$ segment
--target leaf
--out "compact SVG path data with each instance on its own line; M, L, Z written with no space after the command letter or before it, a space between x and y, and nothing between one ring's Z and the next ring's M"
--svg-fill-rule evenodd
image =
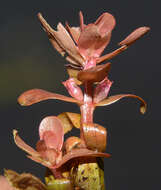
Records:
M112 82L106 77L105 79L98 84L97 85L94 90L93 102L96 103L97 103L106 98L109 92L110 88L112 84Z
M135 42L135 41L139 39L149 31L150 29L151 28L147 27L143 26L145 27L140 27L135 30L122 41L118 44L122 46L123 45L127 45L128 46Z
M69 57L70 57L76 61L75 63L78 65L82 65L84 64L84 60L80 53L78 52L77 48L74 43L72 39L67 31L61 23L59 23L57 27L57 31L53 30L50 26L42 16L39 12L38 17L43 27L47 33L51 42L55 42L53 43L52 43L54 47L60 53L64 56L65 52L68 53Z
M122 41L118 44L120 45L123 46L117 49L112 52L98 58L97 57L96 63L98 64L104 61L107 61L111 59L127 49L127 48L137 40L139 39L149 31L151 29L148 27L141 27L135 30L128 36Z
M64 129L64 134L65 134L70 131L71 131L71 130L73 127L80 128L80 114L68 112L66 112L59 114L58 117L61 121Z
M45 160L42 159L40 153L38 152L34 149L25 143L19 136L17 131L15 130L13 130L13 134L15 143L18 147L28 153L30 155L27 155L27 157L37 162L42 164L43 165L47 167L50 167L51 164Z
M15 190L47 190L47 189L46 185L42 183L39 179L31 174L27 173L25 173L19 174L11 170L5 170L5 175L8 180L13 187L17 189Z
M87 59L90 57L99 57L102 52L104 49L108 44L110 40L111 36L112 29L113 29L115 25L115 21L114 17L110 14L109 13L105 13L101 15L94 24L90 24L83 28L78 41L78 46L80 53L86 57Z
M74 78L69 78L69 79L63 82L63 84L67 90L70 95L74 98L79 101L83 101L83 93L80 87L78 86L77 85L75 82Z
M147 106L146 102L140 97L132 94L121 94L117 95L111 96L106 99L105 99L102 101L96 104L96 106L104 106L112 104L118 101L123 98L127 97L134 98L138 99L141 103L140 106L140 112L143 114L146 112Z
M66 27L68 31L77 45L78 41L81 31L80 32L80 27L70 27L68 23L66 23Z
M107 153L104 153L90 150L83 148L79 148L81 149L71 149L73 150L63 156L63 158L57 165L53 166L53 168L57 168L61 167L69 161L76 158L87 157L104 157L109 158L111 155Z
M97 57L96 64L102 63L101 62L110 60L111 59L119 54L124 51L128 48L126 45L123 46L115 50L114 51L107 54L98 58Z
M92 82L90 83L98 82L102 81L107 75L109 73L110 69L111 63L106 63L108 64L99 65L95 67L89 69L83 70L78 73L78 78L77 76L78 80L80 80L82 82Z
M83 134L85 142L85 143L89 149L93 150L97 150L99 152L104 152L106 148L106 144L107 140L106 141L107 134L106 129L100 125L93 123L91 123L87 124L83 123Z
M58 94L49 92L41 89L31 89L33 90L29 90L23 93L18 97L18 101L20 104L20 105L24 106L28 106L39 102L42 101L51 99L55 99L64 101L76 103L80 103L79 101L73 98Z
M74 78L75 82L77 85L81 85L83 83L77 79L77 76L79 72L80 71L69 67L67 68L67 72L70 78Z
M73 148L77 148L77 146L81 143L81 139L77 137L73 136L68 138L67 139L65 142L65 149L67 153L73 149Z
M39 126L39 132L40 140L44 140L47 147L48 148L52 148L58 151L60 151L62 149L64 138L64 132L62 124L59 118L54 116L48 116L50 117L45 117L41 122Z
M34 149L28 145L19 137L18 132L17 130L13 130L14 141L15 143L18 147L34 157L40 157L40 154Z

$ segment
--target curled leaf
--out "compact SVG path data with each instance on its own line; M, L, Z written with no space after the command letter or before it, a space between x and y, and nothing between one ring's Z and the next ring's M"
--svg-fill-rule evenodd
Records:
M5 175L8 180L14 189L19 190L30 190L28 189L35 190L47 190L47 189L46 185L41 182L38 178L34 176L29 173L25 173L19 174L11 170L5 170Z
M147 106L146 102L140 97L132 94L121 94L117 95L111 96L106 99L105 99L102 101L96 104L96 106L104 106L112 104L118 101L123 98L127 97L134 98L138 99L141 103L140 106L140 112L143 114L146 112Z
M81 118L80 114L68 112L65 112L60 114L59 113L58 117L61 121L62 125L64 129L64 134L65 134L70 131L71 131L71 130L73 127L80 128L80 116Z
M62 166L68 162L69 161L76 158L87 157L104 157L109 158L111 155L107 153L104 153L90 150L83 148L79 148L81 149L73 149L68 153L63 156L63 159L56 165L52 167L54 168L58 168Z
M83 123L83 134L86 146L90 149L95 150L99 151L97 152L101 152L105 151L106 147L106 145L107 139L106 141L107 136L107 132L105 128L100 125L93 123L87 123L89 124Z
M139 39L149 31L150 29L151 28L147 27L143 26L145 27L140 27L135 30L122 41L118 44L122 46L123 45L127 45L128 46L135 42L135 41Z
M68 152L72 150L74 148L75 148L81 143L81 139L77 137L71 136L73 137L69 137L65 142L65 148L66 152Z
M83 70L78 73L78 80L80 80L82 82L92 82L90 83L98 82L102 81L107 75L110 69L111 63L106 63L108 64L99 65L95 67L85 70Z
M34 157L40 157L40 154L34 149L28 145L19 137L18 132L17 130L13 130L13 134L15 143L18 147Z
M28 106L39 102L42 101L51 99L55 99L69 102L78 103L79 103L79 101L73 98L58 94L49 92L41 89L31 89L33 90L29 90L23 93L18 97L18 101L20 104L20 105L24 106Z
M58 151L60 151L63 145L64 138L64 134L63 127L61 122L58 117L53 116L49 116L49 117L44 118L41 122L39 126L39 132L40 140L44 140L47 147L47 148L51 148L54 149Z
M42 158L39 152L38 152L34 149L25 143L19 136L17 131L15 130L13 130L13 132L14 140L17 146L21 149L28 153L29 155L26 156L33 160L37 162L42 164L43 165L47 167L50 167L51 164L47 161L42 159Z

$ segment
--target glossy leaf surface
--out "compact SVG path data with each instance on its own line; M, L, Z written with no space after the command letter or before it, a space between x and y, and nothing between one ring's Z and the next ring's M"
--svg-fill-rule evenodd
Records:
M110 88L112 84L113 83L109 80L107 79L109 78L106 78L98 84L97 85L94 90L93 101L95 103L97 103L106 98L110 90Z
M79 103L79 101L73 98L58 94L49 92L41 89L31 89L33 90L29 90L23 93L19 96L18 101L22 106L29 106L31 105L45 100L54 99L70 102L77 103Z
M104 157L109 158L111 155L107 153L104 153L90 150L83 148L85 149L81 148L83 149L74 149L68 153L64 155L62 161L61 161L55 166L52 167L54 168L58 168L65 164L69 161L76 158L87 157Z
M104 106L112 104L118 101L123 98L127 97L134 98L138 99L141 103L140 106L140 112L143 114L146 112L147 106L146 102L140 97L132 94L121 94L117 95L111 96L104 100L96 104L96 106Z
M101 15L94 24L90 24L84 27L81 33L78 41L78 45L80 53L88 59L90 57L99 57L100 55L104 49L108 44L110 40L111 36L112 29L113 29L115 25L115 21L114 17L110 14L109 13L105 13Z
M64 132L62 124L59 118L58 118L54 116L50 116L45 118L44 118L41 122L39 126L39 132L40 140L44 140L47 147L48 148L52 148L58 151L60 151L63 145L64 137Z
M78 80L82 81L83 82L91 82L91 83L95 82L99 82L103 80L107 75L110 69L110 65L112 64L108 63L107 64L101 65L99 65L95 67L85 70L80 71L78 74Z
M106 129L100 125L94 123L88 124L84 124L83 122L83 128L84 134L83 132L84 136L85 142L88 148L94 150L98 150L96 151L101 152L105 151L106 147L107 138L106 140L107 134Z
M140 27L135 30L122 41L118 44L121 45L127 45L127 46L132 44L133 43L137 40L139 39L149 31L151 29L148 27Z

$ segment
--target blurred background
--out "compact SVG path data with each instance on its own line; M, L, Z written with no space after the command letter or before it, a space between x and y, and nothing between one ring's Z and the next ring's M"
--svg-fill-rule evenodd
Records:
M61 82L67 79L64 65L66 62L52 47L45 32L43 31L37 18L37 13L41 12L50 25L56 28L57 23L68 21L71 26L79 26L78 12L82 10L86 24L93 22L104 12L108 12L114 15L117 23L113 33L111 41L104 53L110 52L118 47L117 43L123 39L136 28L144 25L151 27L151 31L133 45L125 52L111 60L112 66L109 78L114 82L109 95L124 93L132 93L142 97L148 104L148 109L146 115L141 115L139 111L139 105L137 101L132 99L125 99L110 106L98 108L95 113L94 121L106 127L108 131L108 142L107 151L112 154L112 158L105 160L105 176L107 189L112 190L140 190L144 189L148 190L161 189L161 153L160 100L161 92L159 84L161 73L160 35L161 31L160 18L161 20L161 1L158 0L154 1L139 0L131 1L126 0L122 1L111 0L79 1L69 0L71 1L45 1L41 0L37 1L21 1L17 0L11 1L8 0L1 2L0 9L0 113L0 120L1 124L0 139L0 173L2 174L4 168L14 170L18 172L29 172L43 179L45 168L25 157L26 154L22 151L14 144L12 134L12 129L17 129L20 135L26 142L34 147L38 139L38 127L40 122L45 116L54 115L67 111L72 112L80 112L76 105L53 100L41 102L30 107L22 107L17 103L17 99L20 94L25 91L34 88L39 88L50 91L63 94L68 95Z

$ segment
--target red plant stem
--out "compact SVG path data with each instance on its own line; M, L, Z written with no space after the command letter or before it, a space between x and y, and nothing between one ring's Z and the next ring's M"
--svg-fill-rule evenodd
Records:
M60 170L56 169L51 169L51 171L55 179L62 179L63 178L62 173Z
M83 129L83 124L86 123L93 123L93 114L94 110L93 99L93 84L89 82L86 82L84 85L84 101L83 105L80 106L81 116L81 124L80 133L80 137L82 140L86 140L84 138L83 132L84 134Z

